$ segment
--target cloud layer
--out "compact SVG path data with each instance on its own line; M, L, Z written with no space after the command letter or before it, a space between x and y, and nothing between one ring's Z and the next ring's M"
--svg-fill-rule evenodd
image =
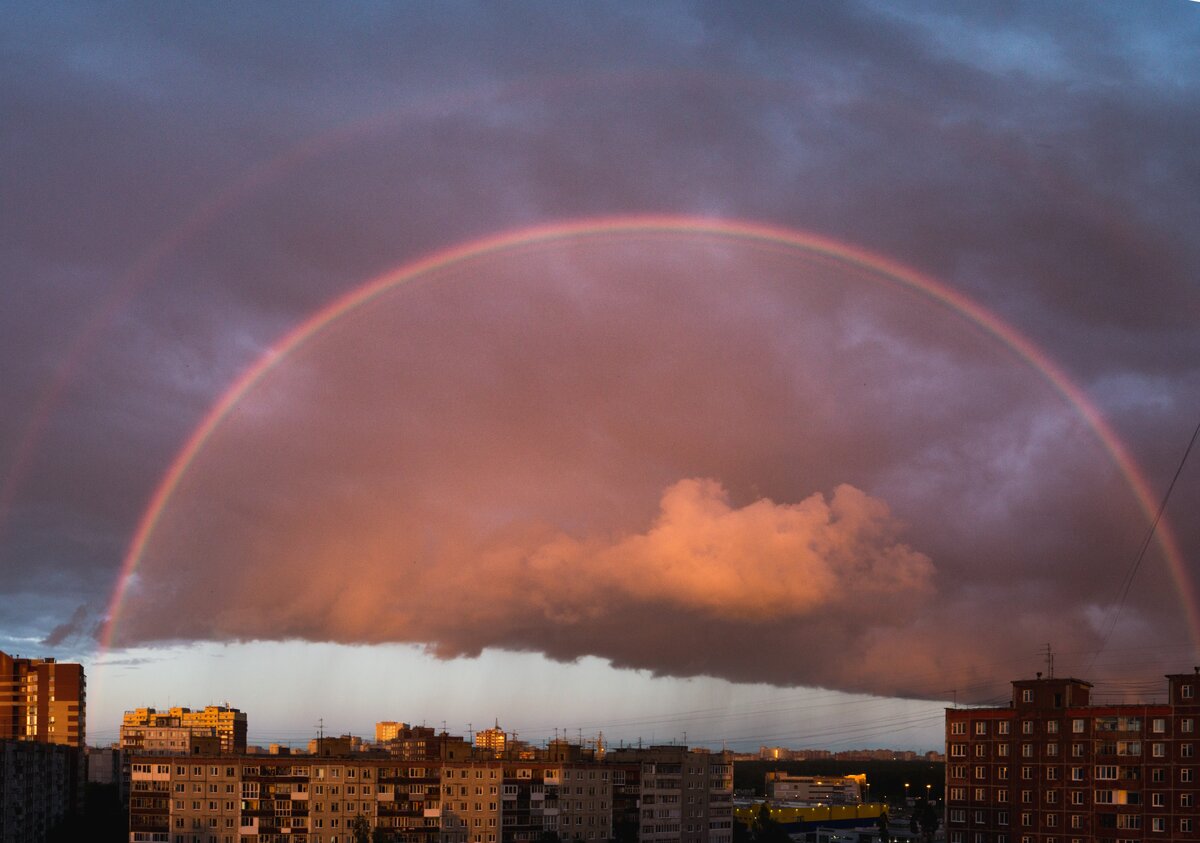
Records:
M325 304L391 267L488 234L572 217L653 212L751 219L820 233L906 262L996 312L1046 350L1097 403L1159 490L1169 483L1200 410L1200 252L1193 226L1200 213L1200 16L1189 2L1147 8L855 3L744 8L700 1L627 8L472 3L345 9L261 4L216 15L203 7L16 3L0 36L0 157L0 408L0 636L68 648L103 615L136 523L174 455L222 392L279 337ZM563 660L590 653L663 672L930 695L1030 668L1048 641L1074 671L1117 682L1194 663L1180 601L1192 599L1151 551L1116 621L1115 607L1147 526L1090 430L1034 372L952 313L826 262L739 243L633 239L513 255L425 280L334 326L270 374L212 438L162 519L120 629L128 641L251 636L424 641L448 654L493 646L540 650ZM1194 465L1182 474L1171 509L1189 566L1200 555L1200 528L1186 506L1200 496ZM673 512L728 549L719 563L671 533ZM560 598L513 572L532 559L553 561ZM757 537L771 525L796 539L786 553ZM506 572L489 603L482 559ZM701 559L681 575L684 545Z
M1126 540L1144 529L1134 498L1077 408L1065 403L1039 372L967 318L896 282L807 252L682 232L669 235L610 234L520 248L440 269L333 321L280 361L238 404L198 454L156 527L118 626L123 641L288 638L344 642L418 641L446 658L498 647L539 651L561 660L593 655L656 672L927 695L944 689L944 680L912 679L914 664L928 658L963 676L1003 655L1035 652L1047 635L1081 652L1103 637L1086 608L1111 605L1110 581L1124 570ZM1001 604L1024 619L995 638L978 624ZM1103 514L1063 493L1083 486L1104 492ZM1087 545L1078 563L1055 554ZM214 606L197 595L231 594Z

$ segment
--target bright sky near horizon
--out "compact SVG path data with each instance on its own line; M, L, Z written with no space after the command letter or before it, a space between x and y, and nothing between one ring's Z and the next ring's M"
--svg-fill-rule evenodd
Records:
M161 6L16 3L3 33L0 278L0 650L86 662L92 741L112 739L124 708L228 702L249 712L251 740L304 743L323 717L327 731L369 733L375 720L505 726L539 742L555 732L713 745L940 748L944 705L1005 700L1008 681L1044 670L1042 650L1053 647L1057 672L1096 681L1100 696L1149 698L1197 661L1200 468L1186 463L1157 536L1135 568L1151 519L1200 417L1200 148L1200 10L1193 4L736 4L682 2L565 7L559 4Z

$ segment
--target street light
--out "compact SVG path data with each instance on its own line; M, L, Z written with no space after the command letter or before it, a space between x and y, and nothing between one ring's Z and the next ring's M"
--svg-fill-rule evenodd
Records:
M931 790L932 786L931 782L926 784L927 798L928 803L931 799Z
M905 804L909 804L909 790L910 784L906 781L903 786L904 786Z

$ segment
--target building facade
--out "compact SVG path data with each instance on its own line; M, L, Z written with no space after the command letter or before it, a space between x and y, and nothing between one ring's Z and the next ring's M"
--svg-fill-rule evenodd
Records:
M221 752L243 754L247 752L247 717L245 713L227 705L210 705L201 710L194 710L184 707L174 707L162 713L153 708L140 708L124 713L121 730L123 737L128 730L131 734L152 727L174 727L190 729L201 735L215 735L219 738Z
M862 793L866 780L865 774L856 774L845 776L814 776L794 775L777 771L769 771L765 777L765 790L767 799L778 802L795 802L830 805L853 805L862 802Z
M733 809L733 762L729 752L716 753L680 746L658 746L645 749L618 749L609 753L606 760L616 765L635 765L636 769L627 771L621 787L626 790L625 779L636 777L638 794L638 839L644 843L666 843L673 840L682 843L730 843L732 839Z
M351 843L356 825L366 827L391 843L535 843L552 834L565 843L612 840L618 783L635 782L634 812L644 803L653 813L643 825L646 840L697 843L730 843L732 836L732 762L723 754L669 747L635 751L623 761L571 759L409 759L381 754L340 757L293 756L144 756L131 758L130 843Z
M79 751L75 748L45 742L0 740L0 842L5 843L37 843L44 840L67 816L78 808L79 789Z
M17 740L57 744L81 748L86 744L86 680L82 664L60 663L52 658L19 658L0 652L0 740Z
M1090 683L1074 678L1043 678L1015 681L1009 707L946 710L946 843L1119 843L1200 840L1200 795L1197 723L1200 718L1200 671L1168 676L1168 702L1161 704L1092 705Z

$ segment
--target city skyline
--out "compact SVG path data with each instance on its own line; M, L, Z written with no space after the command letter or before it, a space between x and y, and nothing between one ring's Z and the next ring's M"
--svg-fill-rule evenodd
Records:
M89 740L113 736L125 709L230 702L249 714L251 735L310 737L318 718L339 734L388 719L507 726L544 738L558 728L699 744L939 747L943 707L1004 701L1009 678L1049 670L1093 680L1097 698L1153 699L1162 677L1200 661L1199 469L1180 462L1200 415L1200 244L1192 233L1200 213L1200 7L882 4L742 8L699 2L648 7L486 6L225 9L17 4L1 41L6 69L0 308L0 651L83 662L88 669ZM1150 535L1160 500L1174 481L1171 503Z

